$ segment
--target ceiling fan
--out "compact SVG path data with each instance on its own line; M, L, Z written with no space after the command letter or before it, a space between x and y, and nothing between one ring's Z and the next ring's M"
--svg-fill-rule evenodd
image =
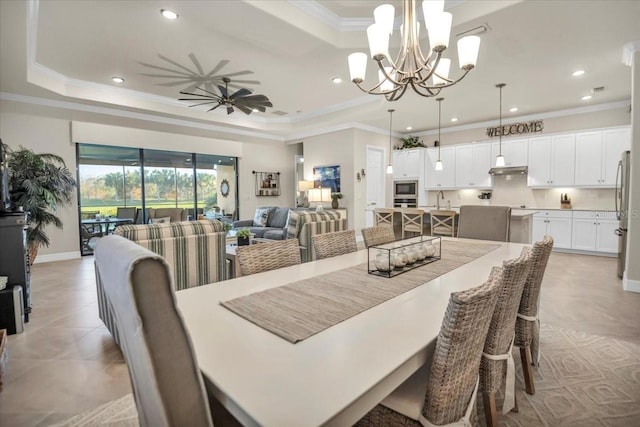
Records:
M191 105L189 107L211 104L216 104L207 111L211 111L221 106L226 106L227 114L234 112L234 107L247 114L257 110L265 113L267 107L273 107L273 105L266 95L253 95L249 89L241 88L229 96L228 86L231 81L229 77L223 77L224 86L218 85L219 95L213 92L198 87L194 88L204 92L204 94L185 92L181 91L180 94L193 96L196 98L179 98L180 101L204 101L197 104Z

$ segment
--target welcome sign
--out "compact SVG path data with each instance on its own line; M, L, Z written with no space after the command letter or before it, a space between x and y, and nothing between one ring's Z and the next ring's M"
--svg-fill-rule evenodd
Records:
M493 137L525 134L542 132L543 128L543 120L537 120L539 121L524 122L494 127L488 127L486 132L489 137Z

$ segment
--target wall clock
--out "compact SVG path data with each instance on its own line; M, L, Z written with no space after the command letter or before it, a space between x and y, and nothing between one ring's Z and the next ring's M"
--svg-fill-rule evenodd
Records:
M228 197L230 190L230 188L229 183L227 179L223 179L220 186L221 194L224 198Z

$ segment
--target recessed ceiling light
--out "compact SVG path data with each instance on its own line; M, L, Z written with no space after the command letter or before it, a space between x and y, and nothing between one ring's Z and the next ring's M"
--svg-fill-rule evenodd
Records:
M585 72L584 70L577 70L572 73L572 76L577 77L582 75L586 73Z
M169 10L161 9L161 13L165 18L170 20L174 20L178 18L178 14L177 14L174 12Z
M590 95L586 95L582 97L581 100L586 101L591 99L593 97Z
M342 79L339 77L333 77L332 80L333 83L338 84L342 82Z
M452 117L450 121L453 122L457 122L458 120L458 118L456 117Z
M222 160L218 160L218 163L222 163Z
M518 108L517 107L513 107L508 111L513 112L517 112L518 110Z
M410 126L407 126L406 129L407 130L411 130L414 129Z
M256 108L253 108L252 110L253 112L257 112L260 111Z
M116 83L123 83L125 80L123 78L119 77L112 77L112 81Z

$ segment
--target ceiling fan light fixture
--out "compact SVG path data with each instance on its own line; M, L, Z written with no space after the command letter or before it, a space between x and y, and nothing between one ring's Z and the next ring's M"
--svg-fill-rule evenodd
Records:
M199 102L188 107L194 107L204 105L212 106L207 112L212 111L219 107L226 106L227 115L233 113L236 108L248 115L255 111L265 112L267 107L273 107L271 101L264 95L254 95L249 89L241 88L232 94L229 94L228 87L232 80L227 77L223 77L224 86L218 85L219 95L218 94L200 87L194 87L203 93L196 93L180 91L180 94L192 96L194 98L179 98L178 101L197 101Z
M125 81L124 78L116 76L113 76L111 80L115 83L123 83Z

